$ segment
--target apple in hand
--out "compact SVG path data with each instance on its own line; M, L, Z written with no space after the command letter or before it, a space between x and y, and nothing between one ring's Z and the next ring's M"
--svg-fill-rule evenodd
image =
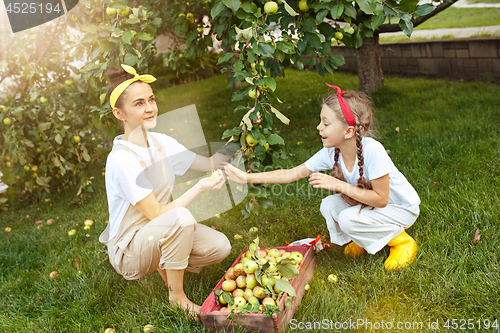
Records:
M276 13L278 9L278 6L276 2L272 1L268 1L264 6L264 10L268 15L272 15Z
M220 175L218 170L213 170L211 174L208 178L210 181L213 181L219 177Z

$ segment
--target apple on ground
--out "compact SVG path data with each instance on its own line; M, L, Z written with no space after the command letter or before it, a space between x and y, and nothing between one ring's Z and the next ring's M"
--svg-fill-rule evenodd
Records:
M105 328L107 329L103 332L106 333L115 333L115 330L112 328Z
M237 296L239 297L235 297L234 301L236 306L237 304L238 308L240 308L244 307L246 304L246 300L241 296Z
M68 234L69 236L73 236L78 232L74 229L73 229L69 231Z
M233 280L237 277L234 274L234 268L232 267L228 269L225 274L225 279L228 280Z
M222 283L222 288L224 291L231 292L236 289L236 282L233 280L227 280Z
M143 331L145 333L150 333L155 332L154 327L153 325L149 324L148 324L144 326Z
M328 277L328 281L332 283L336 283L338 281L338 277L334 274L330 274Z
M236 277L245 273L244 271L243 264L241 263L239 263L234 266L234 274Z
M50 274L50 278L54 279L58 274L58 272L56 271L52 271Z
M4 230L5 232L10 233L12 229L10 228L12 227L6 227Z
M93 220L88 219L84 221L84 225L87 226L92 226L94 222L93 221Z
M238 288L245 288L246 286L246 277L245 275L242 275L238 276L236 280L236 285L237 283Z
M259 284L255 276L255 274L248 274L246 277L246 284L247 288L252 289Z
M54 219L48 219L46 223L49 225L55 222Z
M258 232L258 228L256 227L252 227L249 229L249 233L254 233Z

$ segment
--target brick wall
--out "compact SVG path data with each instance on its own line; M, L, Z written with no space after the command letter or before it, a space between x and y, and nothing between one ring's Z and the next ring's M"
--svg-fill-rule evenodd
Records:
M407 75L441 77L470 80L487 77L500 81L500 38L496 37L486 38L464 39L386 43L380 44L382 65L384 74L395 75ZM341 46L334 46L331 53L341 53L347 62L344 66L339 67L339 70L356 71L356 59L354 49Z

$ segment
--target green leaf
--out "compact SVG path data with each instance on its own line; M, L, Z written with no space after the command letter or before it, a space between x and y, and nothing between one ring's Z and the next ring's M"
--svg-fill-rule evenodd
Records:
M57 134L54 139L55 139L55 141L59 144L63 143L62 142L62 136L59 134Z
M258 42L258 46L261 56L266 57L273 57L274 55L275 50L274 47L267 43Z
M281 0L284 5L286 11L287 11L290 16L295 16L299 15L285 0Z
M222 0L222 1L224 4L225 5L233 11L233 13L236 13L240 7L241 3L239 0Z
M328 9L323 9L319 11L316 16L316 21L319 22L323 22L324 18L328 15Z
M271 145L279 144L280 145L284 145L285 143L283 139L277 134L270 134L267 138L268 143Z
M428 14L432 12L435 8L435 6L431 4L425 4L418 6L416 10L412 13L416 16L423 16Z
M280 279L276 279L275 283L277 288L282 291L293 297L294 296L296 296L296 294L295 290L291 284L290 283L290 282Z
M345 64L345 60L343 56L339 54L329 54L330 64L332 66L335 68L336 68Z
M325 22L322 22L322 23L318 25L318 29L320 32L320 33L324 35L326 40L329 41L330 41L333 36L335 32L335 31L331 25Z
M278 110L272 106L271 105L271 110L276 116L280 121L289 126L290 120ZM269 142L269 138L268 141L271 145L273 144Z
M320 64L317 64L316 69L317 73L321 76L323 77L325 74L325 69L322 63L318 63Z
M383 24L385 20L385 17L384 16L380 16L374 15L372 17L371 28L374 32L381 24Z
M359 28L353 36L353 44L355 48L358 48L362 46L363 40L360 34L360 31Z
M287 309L291 309L292 301L292 297L288 296L285 298L285 302L284 302L286 310Z
M269 77L264 77L263 80L263 85L269 88L273 91L275 91L276 87L276 82L273 78Z
M135 24L140 23L140 20L136 17L135 17L128 19L126 22L129 24Z
M91 159L91 158L87 151L85 149L82 153L82 157L83 157L85 161L89 162Z
M127 7L127 6L124 2L120 1L116 1L114 2L110 2L112 3L108 5L108 7L116 9L126 9Z
M258 10L258 8L255 3L246 1L245 1L241 3L241 7L245 12L250 13L256 13Z
M411 18L412 17L408 18L409 16L410 15L406 14L400 19L399 24L399 26L405 34L409 37L410 37L413 31L413 24L411 20Z
M242 130L242 129L238 127L239 128L227 129L223 134L222 139L235 135L237 135L241 134Z
M130 45L131 45L131 41L133 36L131 31L127 31L122 37L122 41L127 44Z
M226 7L224 3L222 2L218 2L213 8L212 6L211 13L212 19L215 19L220 13L224 11Z
M420 0L401 0L399 3L398 7L405 12L411 12L417 9L418 1Z
M276 44L278 50L279 50L287 54L292 54L296 51L295 50L293 43L289 42L282 41L278 41Z
M140 40L149 41L153 39L154 37L147 33L141 32L140 32L135 35L135 38Z
M322 47L321 39L320 38L317 34L306 32L304 35L308 43L312 48L317 49L321 49Z
M376 7L376 2L371 2L367 0L356 0L356 2L364 13L368 15L372 15L373 14Z
M124 61L126 65L133 66L137 63L138 59L137 56L129 53L125 55Z
M273 206L273 202L270 200L266 198L257 198L257 203L258 201L259 206L265 209L266 209Z
M305 31L310 32L314 32L316 29L316 22L314 19L310 18L309 18L305 20L304 19L302 26L302 30Z
M346 15L352 18L356 18L357 14L356 9L349 3L344 4L345 8L344 10Z
M332 7L330 11L333 20L340 18L340 17L344 11L344 7L345 7L343 3L338 3L333 6Z
M232 96L232 101L237 101L241 100L245 97L247 90L248 89L242 89L234 92Z
M43 132L44 131L48 130L51 126L51 122L46 122L44 123L40 123L39 126L39 130Z
M236 54L232 52L228 52L230 53L226 53L219 58L218 61L219 64L226 62L230 59Z

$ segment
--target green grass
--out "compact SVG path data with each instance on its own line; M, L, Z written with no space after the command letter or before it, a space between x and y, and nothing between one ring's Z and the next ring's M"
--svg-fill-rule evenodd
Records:
M383 43L406 42L420 41L425 40L436 40L451 39L455 39L456 37L450 34L439 36L435 36L437 35L432 36L414 37L414 34L409 39L406 35L403 34L399 35L386 36L382 35L381 36L378 42ZM500 36L500 31L494 33L478 33L466 38L476 38L495 37Z
M496 4L500 3L500 0L468 0L467 2L470 4L482 3L495 4Z
M294 317L297 321L312 322L326 319L338 322L362 319L373 322L423 322L425 332L429 321L439 321L439 332L449 331L443 327L445 319L462 318L476 320L500 319L500 231L499 168L500 150L498 126L500 119L500 86L479 82L466 83L451 81L408 78L388 78L384 87L371 96L375 102L379 136L395 164L417 190L422 201L420 218L408 231L418 242L420 250L414 263L404 270L385 271L382 264L390 251L386 248L374 255L351 259L344 256L342 247L334 246L317 254L318 266L311 285ZM12 227L12 233L0 232L0 332L103 332L106 327L114 327L117 332L141 332L144 325L151 323L161 332L204 332L199 324L188 321L183 313L170 308L166 291L159 276L155 273L135 281L126 281L114 271L107 259L105 247L98 242L98 236L105 229L108 212L103 178L100 173L105 159L94 169L96 189L95 196L84 207L72 207L70 203L73 192L69 191L53 201L53 206L35 204L16 211L2 213L0 228ZM263 246L284 245L284 242L323 234L325 242L329 240L327 228L318 208L325 193L314 192L303 179L295 184L273 187L275 194L287 187L289 195L273 195L274 206L243 221L238 207L203 223L218 226L232 240L234 235L257 225ZM322 98L331 91L323 82L333 83L345 89L358 89L357 76L339 73L322 78L312 73L286 71L287 79L278 79L277 93L284 102L280 109L291 119L290 125L276 124L285 140L290 159L278 161L280 166L289 167L302 163L322 146L316 128ZM218 124L238 125L242 114L232 112L237 103L231 101L231 92L226 86L224 75L156 92L160 109L164 112L195 103L201 118L207 141L219 141L224 128ZM222 263L203 269L200 274L186 274L185 291L193 301L201 304L246 244L241 241L232 241L232 253ZM96 223L86 238L82 225L88 217ZM38 230L33 219L49 220L57 221ZM324 281L331 272L340 278L336 285ZM477 228L481 229L481 239L476 245L471 242ZM67 230L78 229L77 236L68 237ZM52 270L60 272L57 278L49 279ZM75 267L75 258L79 259L79 267ZM358 331L376 331L363 328Z

